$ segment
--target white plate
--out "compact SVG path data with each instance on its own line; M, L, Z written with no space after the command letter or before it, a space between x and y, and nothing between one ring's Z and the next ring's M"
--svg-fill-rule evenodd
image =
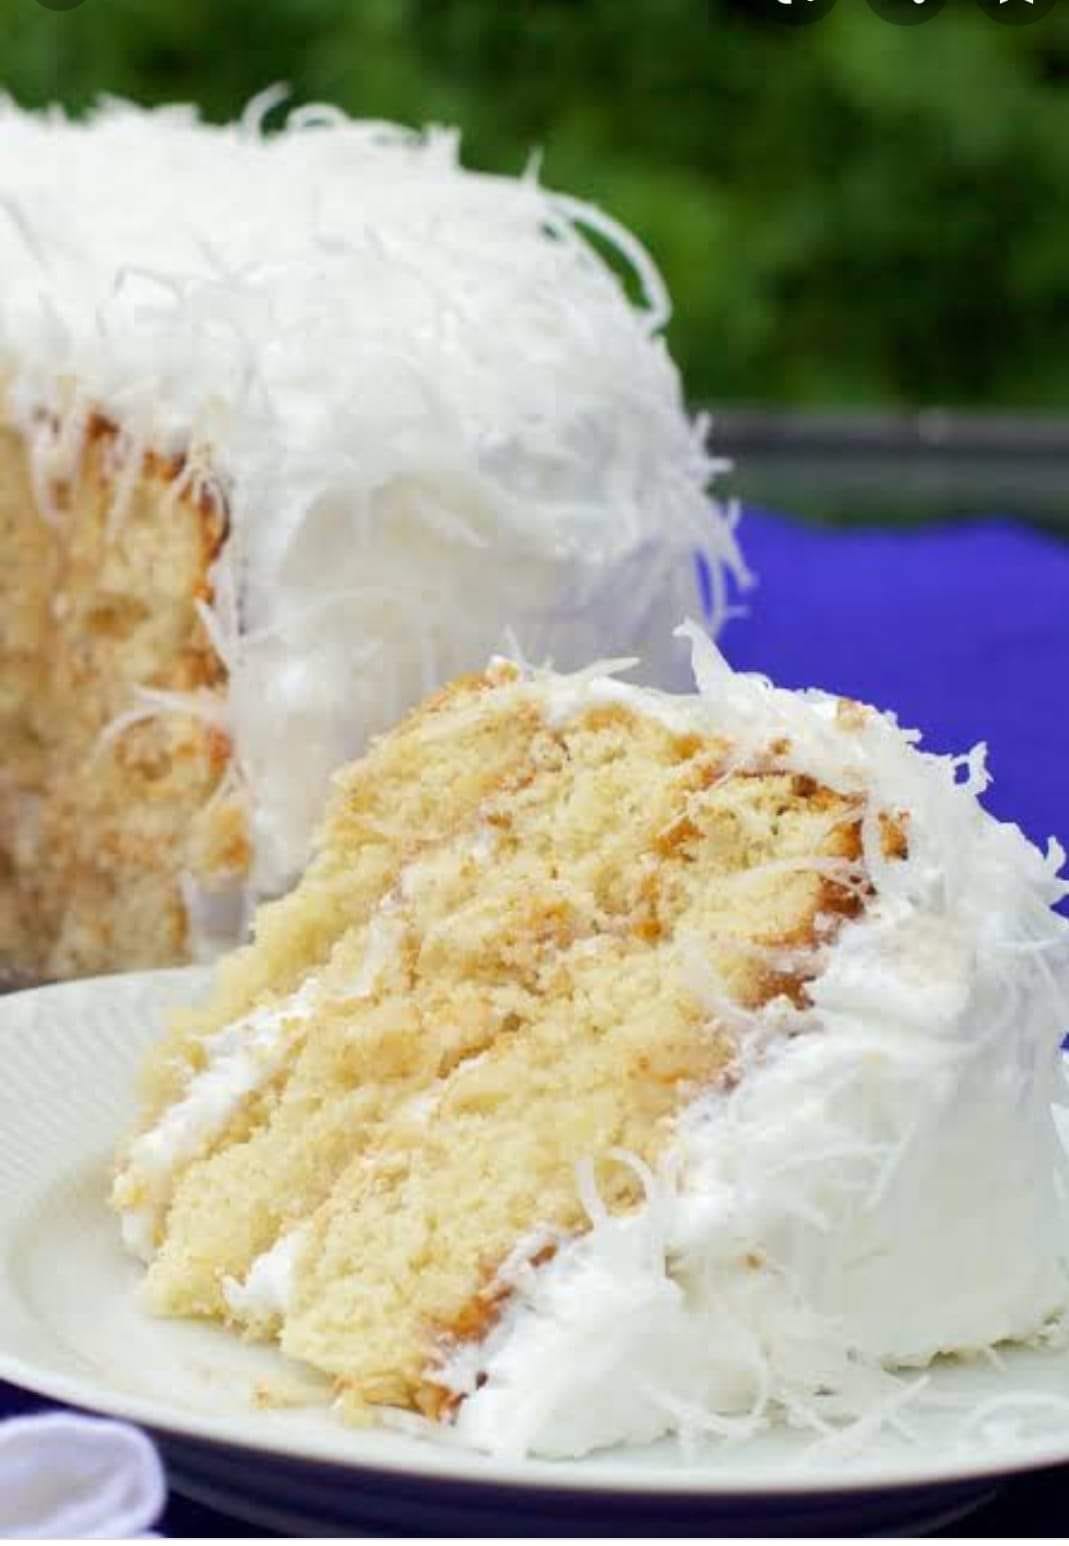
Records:
M968 1416L980 1402L1017 1392L1069 1398L1069 1352L1009 1351L1002 1371L984 1363L935 1369L924 1392L958 1404L909 1408L904 1415L914 1436L880 1435L853 1452L822 1451L809 1435L774 1430L742 1445L719 1445L686 1455L675 1442L606 1453L576 1462L504 1461L388 1431L346 1429L323 1405L260 1411L251 1402L257 1381L294 1371L271 1349L246 1345L214 1327L152 1319L137 1307L135 1292L141 1268L124 1254L105 1200L111 1150L133 1116L133 1074L168 1005L194 997L205 977L193 969L105 978L0 998L0 1378L56 1399L144 1423L160 1437L177 1490L269 1526L305 1533L390 1528L429 1532L624 1531L827 1533L931 1522L979 1501L1002 1475L1069 1460L1069 1402L1022 1403L1015 1413L970 1426Z

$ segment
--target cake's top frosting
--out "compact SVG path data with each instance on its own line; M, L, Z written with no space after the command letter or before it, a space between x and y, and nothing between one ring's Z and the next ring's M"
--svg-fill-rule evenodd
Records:
M134 462L145 446L188 452L185 477L221 484L232 526L205 619L231 673L226 715L251 808L258 888L275 888L300 868L327 776L435 684L486 659L510 623L528 654L572 667L596 654L609 622L646 653L666 637L665 616L694 602L695 549L706 554L704 587L713 623L724 617L726 577L746 578L729 513L706 494L718 465L705 449L706 424L686 416L677 373L659 334L670 310L662 279L635 237L596 209L543 188L535 175L489 176L461 168L456 133L352 121L325 105L297 108L277 135L260 127L278 96L267 92L233 126L206 126L185 106L145 111L110 101L83 123L0 105L0 378L8 378L7 409L32 435L42 495L80 446L79 427L92 407L122 426L118 453ZM588 236L594 231L632 275L637 304ZM122 530L121 478L113 529Z

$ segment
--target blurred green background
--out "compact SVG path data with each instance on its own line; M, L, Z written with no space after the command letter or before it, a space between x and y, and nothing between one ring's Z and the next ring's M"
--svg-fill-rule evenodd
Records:
M830 18L805 29L757 21L743 0L125 0L86 0L77 10L54 12L31 0L0 0L0 82L25 106L59 100L80 112L101 89L151 102L193 98L212 119L233 116L252 93L276 79L291 82L295 100L330 99L356 114L461 125L470 164L515 171L541 146L544 180L601 203L639 231L663 267L677 303L670 340L694 399L760 404L1062 408L1069 394L1069 4L1028 28L996 26L972 0L956 0L925 26L902 29L877 18L863 0L840 0Z

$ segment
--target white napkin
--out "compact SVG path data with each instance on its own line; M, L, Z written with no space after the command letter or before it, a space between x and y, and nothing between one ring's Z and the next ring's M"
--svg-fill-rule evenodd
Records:
M0 1538L127 1538L143 1534L155 1523L164 1506L166 1491L162 1466L154 1446L142 1432L125 1424L61 1414L0 1421Z

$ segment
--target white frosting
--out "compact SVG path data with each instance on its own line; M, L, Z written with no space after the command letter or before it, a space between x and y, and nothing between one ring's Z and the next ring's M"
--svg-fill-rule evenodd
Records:
M646 1177L647 1203L632 1217L609 1219L588 1182L586 1196L593 1227L538 1268L510 1262L501 1275L515 1290L503 1319L482 1344L457 1347L444 1364L444 1381L463 1395L455 1436L494 1453L570 1455L618 1442L645 1442L667 1431L744 1436L778 1416L815 1427L892 1408L902 1393L888 1369L925 1362L938 1353L1039 1336L1067 1302L1066 1162L1051 1108L1062 1092L1058 1044L1069 1025L1069 924L1049 908L1067 889L1057 878L1060 850L1043 857L1017 831L986 816L975 797L986 781L980 753L957 761L921 755L890 719L871 714L859 729L838 725L834 699L777 692L758 678L735 676L695 632L700 701L638 696L595 674L582 682L530 681L565 719L586 703L621 698L679 728L703 725L739 739L738 761L782 734L790 739L789 763L865 800L865 862L879 892L861 920L845 925L811 990L812 1007L797 1011L783 1000L754 1015L729 1005L705 967L710 1013L739 1033L741 1080L686 1109L661 1174ZM908 809L908 857L885 861L875 812ZM693 963L680 945L680 972L694 983Z
M531 678L547 723L558 729L589 708L605 705L621 705L663 724L673 732L682 733L705 724L708 718L701 700L691 695L675 695L623 681L603 673L606 665L620 669L629 669L637 663L633 659L596 665L583 672L568 675L534 674Z
M156 1239L158 1220L158 1210L156 1206L147 1204L139 1207L127 1206L122 1208L120 1219L121 1237L126 1250L146 1263L151 1262L156 1252Z
M299 1227L282 1234L272 1247L255 1259L243 1283L229 1276L223 1280L223 1294L229 1309L242 1320L261 1320L285 1314L291 1301L296 1263L306 1236L303 1228Z
M139 1135L130 1146L118 1185L119 1202L129 1190L148 1189L150 1201L121 1209L124 1244L147 1262L154 1255L156 1228L168 1201L176 1171L195 1157L226 1127L245 1101L280 1072L290 1048L289 1030L310 1020L317 995L317 980L309 977L295 994L278 1005L259 1007L205 1041L206 1065L190 1079L182 1098L167 1108L157 1124Z
M329 107L298 109L284 132L264 138L258 125L271 97L253 102L241 125L207 127L186 107L144 112L112 102L84 123L22 113L0 101L0 377L7 377L6 408L31 438L36 482L48 516L49 479L72 469L88 409L99 405L123 427L113 534L122 533L123 497L144 447L190 449L186 479L224 492L233 531L215 573L216 598L205 619L229 668L225 718L250 806L257 892L278 890L303 867L329 775L434 685L483 661L510 626L527 656L573 666L594 655L608 632L645 652L651 673L673 670L664 619L694 604L697 550L707 558L714 622L724 617L727 577L747 578L734 538L734 513L711 502L706 489L720 466L705 450L706 425L687 419L677 373L659 335L669 309L662 281L636 240L597 211L541 187L532 173L514 179L463 171L454 132L352 122ZM644 300L636 307L583 232L595 228L632 267ZM218 711L188 697L139 694L128 714ZM38 414L42 406L60 415L58 432Z
M357 1000L369 996L374 990L384 970L395 957L404 935L405 925L389 902L376 910L369 922L362 963L356 978L341 996Z

